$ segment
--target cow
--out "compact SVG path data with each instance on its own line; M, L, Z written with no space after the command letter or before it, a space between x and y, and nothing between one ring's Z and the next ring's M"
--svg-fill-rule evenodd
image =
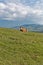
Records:
M20 27L20 31L25 32L27 32L27 29L23 27Z

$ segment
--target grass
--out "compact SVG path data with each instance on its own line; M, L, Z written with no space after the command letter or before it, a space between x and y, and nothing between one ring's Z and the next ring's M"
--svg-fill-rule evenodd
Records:
M29 32L25 32L27 33L22 32L12 29L0 28L0 65L43 65L43 33L39 33Z

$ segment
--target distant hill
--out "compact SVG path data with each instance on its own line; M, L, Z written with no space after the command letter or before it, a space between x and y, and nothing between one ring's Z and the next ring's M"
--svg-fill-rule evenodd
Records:
M27 24L23 25L20 26L27 28L29 32L30 31L39 32L43 32L43 25L35 24ZM21 27L19 26L17 26L15 27L12 28L18 29Z

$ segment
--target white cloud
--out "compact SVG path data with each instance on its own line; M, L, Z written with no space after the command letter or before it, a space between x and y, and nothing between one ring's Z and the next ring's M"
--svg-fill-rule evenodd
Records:
M40 16L43 12L42 10L38 9L37 9L33 11L33 13Z
M18 18L20 19L21 18L22 19L22 18L27 18L28 17L28 18L31 18L31 19L36 22L36 21L43 22L43 7L42 6L43 6L43 4L40 3L43 3L43 2L38 1L34 4L34 6L31 7L31 6L28 5L27 7L27 6L21 3L13 3L12 0L11 0L11 2L6 2L6 4L5 3L0 3L0 18L2 18L2 19L6 19L6 20L14 20ZM41 19L39 20L39 19ZM35 20L37 20L35 21Z
M6 7L7 6L3 3L0 3L0 9L5 9Z
M20 17L24 17L29 14L27 13L30 13L30 8L21 4L9 3L6 4L6 5L2 3L0 3L4 5L5 6L1 6L0 11L2 14L2 15L6 16L4 17L8 19L8 17L11 18L15 19L15 17L18 17L16 16ZM1 16L1 15L0 14L0 16Z

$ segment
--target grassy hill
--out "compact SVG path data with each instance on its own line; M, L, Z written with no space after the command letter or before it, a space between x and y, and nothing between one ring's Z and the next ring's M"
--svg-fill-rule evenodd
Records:
M10 29L5 29L7 28L3 29L5 28L0 28L0 65L43 65L43 33L38 33L30 32L24 33L16 30Z

